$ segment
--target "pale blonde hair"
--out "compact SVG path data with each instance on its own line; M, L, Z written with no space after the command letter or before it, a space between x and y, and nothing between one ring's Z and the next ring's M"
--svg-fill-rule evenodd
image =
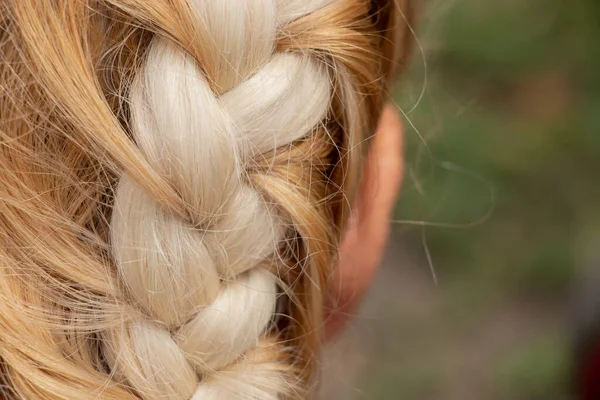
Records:
M388 84L409 42L407 28L412 10L407 0L3 0L0 4L0 366L3 397L31 399L266 399L312 397L324 317L324 298L337 255L337 245L355 193L367 138L373 134Z

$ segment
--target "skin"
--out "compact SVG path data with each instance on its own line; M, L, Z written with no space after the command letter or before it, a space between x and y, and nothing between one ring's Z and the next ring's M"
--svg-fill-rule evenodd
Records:
M340 246L340 256L329 295L328 314L325 330L326 341L337 335L350 319L370 285L383 256L390 231L390 221L402 180L404 163L403 156L403 135L402 120L395 106L387 105L383 111L376 134L373 140L366 164L358 198L349 226Z

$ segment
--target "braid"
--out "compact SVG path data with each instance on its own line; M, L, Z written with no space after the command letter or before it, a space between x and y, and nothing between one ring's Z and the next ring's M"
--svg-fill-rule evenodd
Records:
M0 46L13 66L0 70L0 86L12 95L0 98L0 148L0 180L7 183L0 196L12 201L0 204L0 237L7 237L7 245L0 244L0 257L5 271L17 271L0 278L0 288L11 295L0 296L0 376L14 398L261 399L310 398L320 346L324 299L339 240L358 181L365 141L374 129L397 44L403 40L397 28L381 21L397 21L408 1L332 0L58 0L42 4L35 0L8 0L0 5ZM23 341L26 352L14 346ZM31 252L32 240L40 246Z
M206 77L198 64L180 47L165 39L156 38L150 46L144 66L131 88L130 101L133 137L153 168L171 182L186 204L189 220L184 221L166 212L126 175L122 178L117 191L111 226L111 240L119 274L136 302L147 314L112 335L106 345L112 354L113 366L143 397L185 399L207 390L199 380L231 364L257 345L268 326L276 307L277 289L276 276L265 268L265 262L273 263L277 248L286 235L286 222L278 216L277 204L272 205L251 186L246 173L254 158L307 136L325 116L330 102L330 80L324 67L309 57L287 53L274 54L278 21L287 20L287 15L278 15L276 1L240 0L224 7L216 2L198 1L191 3L199 24L207 24L215 39L207 53L222 60L218 76ZM251 387L253 376L244 373L234 381L248 380ZM272 399L287 388L274 387ZM278 373L275 369L271 382L277 384ZM225 94L214 93L209 82Z

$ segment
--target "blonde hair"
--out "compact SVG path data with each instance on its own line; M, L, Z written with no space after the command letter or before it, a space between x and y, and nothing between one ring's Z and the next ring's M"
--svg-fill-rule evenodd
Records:
M364 146L375 127L387 85L408 42L407 23L411 10L408 1L326 0L5 0L0 5L0 373L4 397L34 399L163 399L253 399L304 398L312 396L322 329L324 297L337 254L337 245L356 189Z

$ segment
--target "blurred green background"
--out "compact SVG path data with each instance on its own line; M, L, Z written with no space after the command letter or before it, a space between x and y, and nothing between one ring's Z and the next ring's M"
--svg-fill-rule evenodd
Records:
M515 0L493 1L471 0L431 0L423 3L418 27L419 46L412 58L412 66L394 96L407 118L407 170L403 191L398 203L391 252L355 324L332 352L347 355L333 386L352 388L334 398L403 399L503 399L549 400L568 399L570 351L565 324L565 307L579 262L593 252L600 232L600 213L596 212L600 186L595 184L600 176L600 46L593 41L600 37L600 2L596 0Z

